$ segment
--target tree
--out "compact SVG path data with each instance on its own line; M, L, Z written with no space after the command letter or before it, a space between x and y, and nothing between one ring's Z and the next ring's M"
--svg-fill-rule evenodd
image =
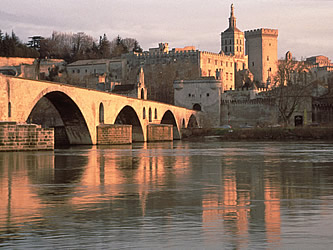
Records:
M298 62L293 59L287 54L286 60L280 60L278 63L278 69L277 73L274 78L274 86L271 92L273 98L275 98L280 117L285 125L290 125L290 119L296 111L301 111L301 109L305 107L307 103L311 98L313 88L313 84L312 80L311 73L307 64L302 61Z
M100 58L110 58L111 56L111 44L109 40L107 38L105 33L102 38L102 36L100 37L99 50Z
M111 56L114 57L119 57L123 54L125 54L129 52L128 48L127 47L123 42L123 41L119 35L111 42Z

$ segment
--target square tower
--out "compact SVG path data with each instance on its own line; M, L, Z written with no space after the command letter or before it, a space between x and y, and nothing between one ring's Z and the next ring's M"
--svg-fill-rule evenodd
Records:
M250 70L254 76L254 80L263 83L267 84L266 87L270 87L273 78L277 71L277 67L278 57L277 52L278 44L277 40L278 34L278 29L268 29L262 28L254 30L245 31L246 47L246 55L248 55L248 66Z

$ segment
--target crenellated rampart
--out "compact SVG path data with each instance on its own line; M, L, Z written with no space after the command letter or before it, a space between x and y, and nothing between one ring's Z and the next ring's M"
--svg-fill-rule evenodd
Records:
M278 36L278 30L276 29L260 28L261 29L256 29L243 32L245 33L245 38L260 36L266 35L271 36Z

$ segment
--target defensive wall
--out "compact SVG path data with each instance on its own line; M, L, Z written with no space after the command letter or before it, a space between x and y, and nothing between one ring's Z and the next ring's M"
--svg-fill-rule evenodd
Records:
M44 108L40 104L41 100L47 99L52 105L55 111L50 113L57 113L62 123L57 125L63 125L70 144L97 144L97 127L102 124L115 124L132 125L132 141L145 141L149 140L147 136L147 127L151 124L168 124L173 126L173 139L181 139L181 128L186 127L190 124L196 124L200 125L200 113L192 110L162 103L127 97L95 90L80 88L69 85L43 81L30 80L19 78L0 75L0 120L5 121L11 121L22 123L33 121L43 114ZM51 117L55 120L59 120L59 118Z
M265 126L279 123L278 122L278 112L277 107L275 104L275 99L266 98L268 99L241 100L223 100L221 104L221 125L228 124L234 127L245 126L243 125L256 126Z

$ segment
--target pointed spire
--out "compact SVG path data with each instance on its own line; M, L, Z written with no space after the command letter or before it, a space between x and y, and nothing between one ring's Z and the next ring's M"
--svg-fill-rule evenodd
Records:
M234 6L235 5L231 4L231 9L229 21L229 28L234 29L236 28L236 19L234 15Z

